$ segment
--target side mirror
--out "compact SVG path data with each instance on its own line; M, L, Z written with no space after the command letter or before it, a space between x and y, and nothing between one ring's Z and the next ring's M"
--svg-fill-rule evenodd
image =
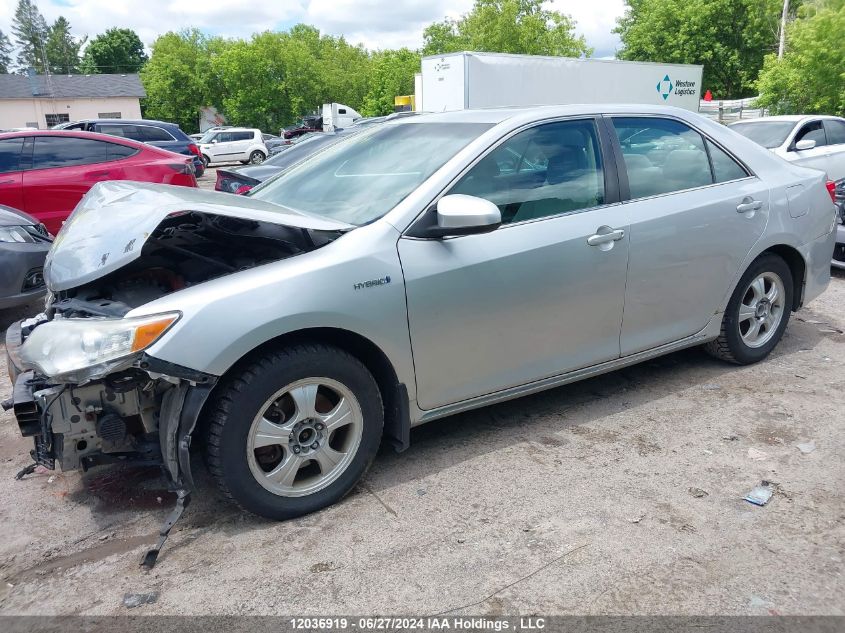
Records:
M795 151L801 151L813 149L816 145L816 141L811 139L803 139L795 143Z
M495 204L485 199L473 196L461 194L452 194L442 197L438 202L436 208L436 225L428 227L424 234L429 237L441 237L466 235L490 232L499 227L502 221L500 210Z

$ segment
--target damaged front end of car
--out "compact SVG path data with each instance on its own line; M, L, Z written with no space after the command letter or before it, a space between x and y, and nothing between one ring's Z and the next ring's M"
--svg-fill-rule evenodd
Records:
M336 239L346 227L254 201L238 207L218 203L219 194L207 192L175 192L163 186L113 182L93 187L59 235L44 267L49 292L44 313L9 327L6 338L9 373L14 385L12 399L2 404L13 411L23 436L34 438L33 466L66 471L106 464L134 462L161 466L177 494L177 507L163 526L158 546L149 552L144 562L151 567L170 529L188 502L193 484L190 466L191 439L204 405L219 377L157 358L148 351L180 321L180 311L144 314L143 306L163 296L215 279L312 251Z

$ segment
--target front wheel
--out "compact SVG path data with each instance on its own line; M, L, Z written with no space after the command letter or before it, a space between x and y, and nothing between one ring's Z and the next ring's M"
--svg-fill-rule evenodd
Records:
M378 450L383 426L383 408L379 390L373 377L360 361L340 349L322 345L301 345L266 354L248 364L221 386L212 406L206 445L208 466L223 492L246 510L268 518L282 520L316 511L341 499L363 475Z
M262 163L265 159L265 155L259 150L254 150L250 155L249 162L252 164L258 164Z
M706 351L715 357L737 364L751 364L764 359L780 341L787 326L793 302L793 281L790 269L782 258L767 252L756 259L742 277L729 302L725 312L719 337L705 345Z

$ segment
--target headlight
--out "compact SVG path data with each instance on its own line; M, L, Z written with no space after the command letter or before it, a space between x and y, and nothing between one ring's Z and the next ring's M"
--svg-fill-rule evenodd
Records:
M142 351L150 346L164 334L179 318L180 313L168 313L146 317L115 319L58 319L42 324L34 329L20 348L20 357L23 365L47 376L69 382L81 383L99 378L122 367L129 366Z
M35 243L35 238L27 228L23 226L2 226L0 229L0 242L13 243ZM35 229L33 226L32 228L33 232Z

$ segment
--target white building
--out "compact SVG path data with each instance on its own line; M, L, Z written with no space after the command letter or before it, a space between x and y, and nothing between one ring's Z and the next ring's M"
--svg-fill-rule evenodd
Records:
M140 100L146 95L137 74L63 75L37 75L33 76L8 74L0 74L0 129L30 127L46 129L63 122L96 118L112 118L141 119Z

